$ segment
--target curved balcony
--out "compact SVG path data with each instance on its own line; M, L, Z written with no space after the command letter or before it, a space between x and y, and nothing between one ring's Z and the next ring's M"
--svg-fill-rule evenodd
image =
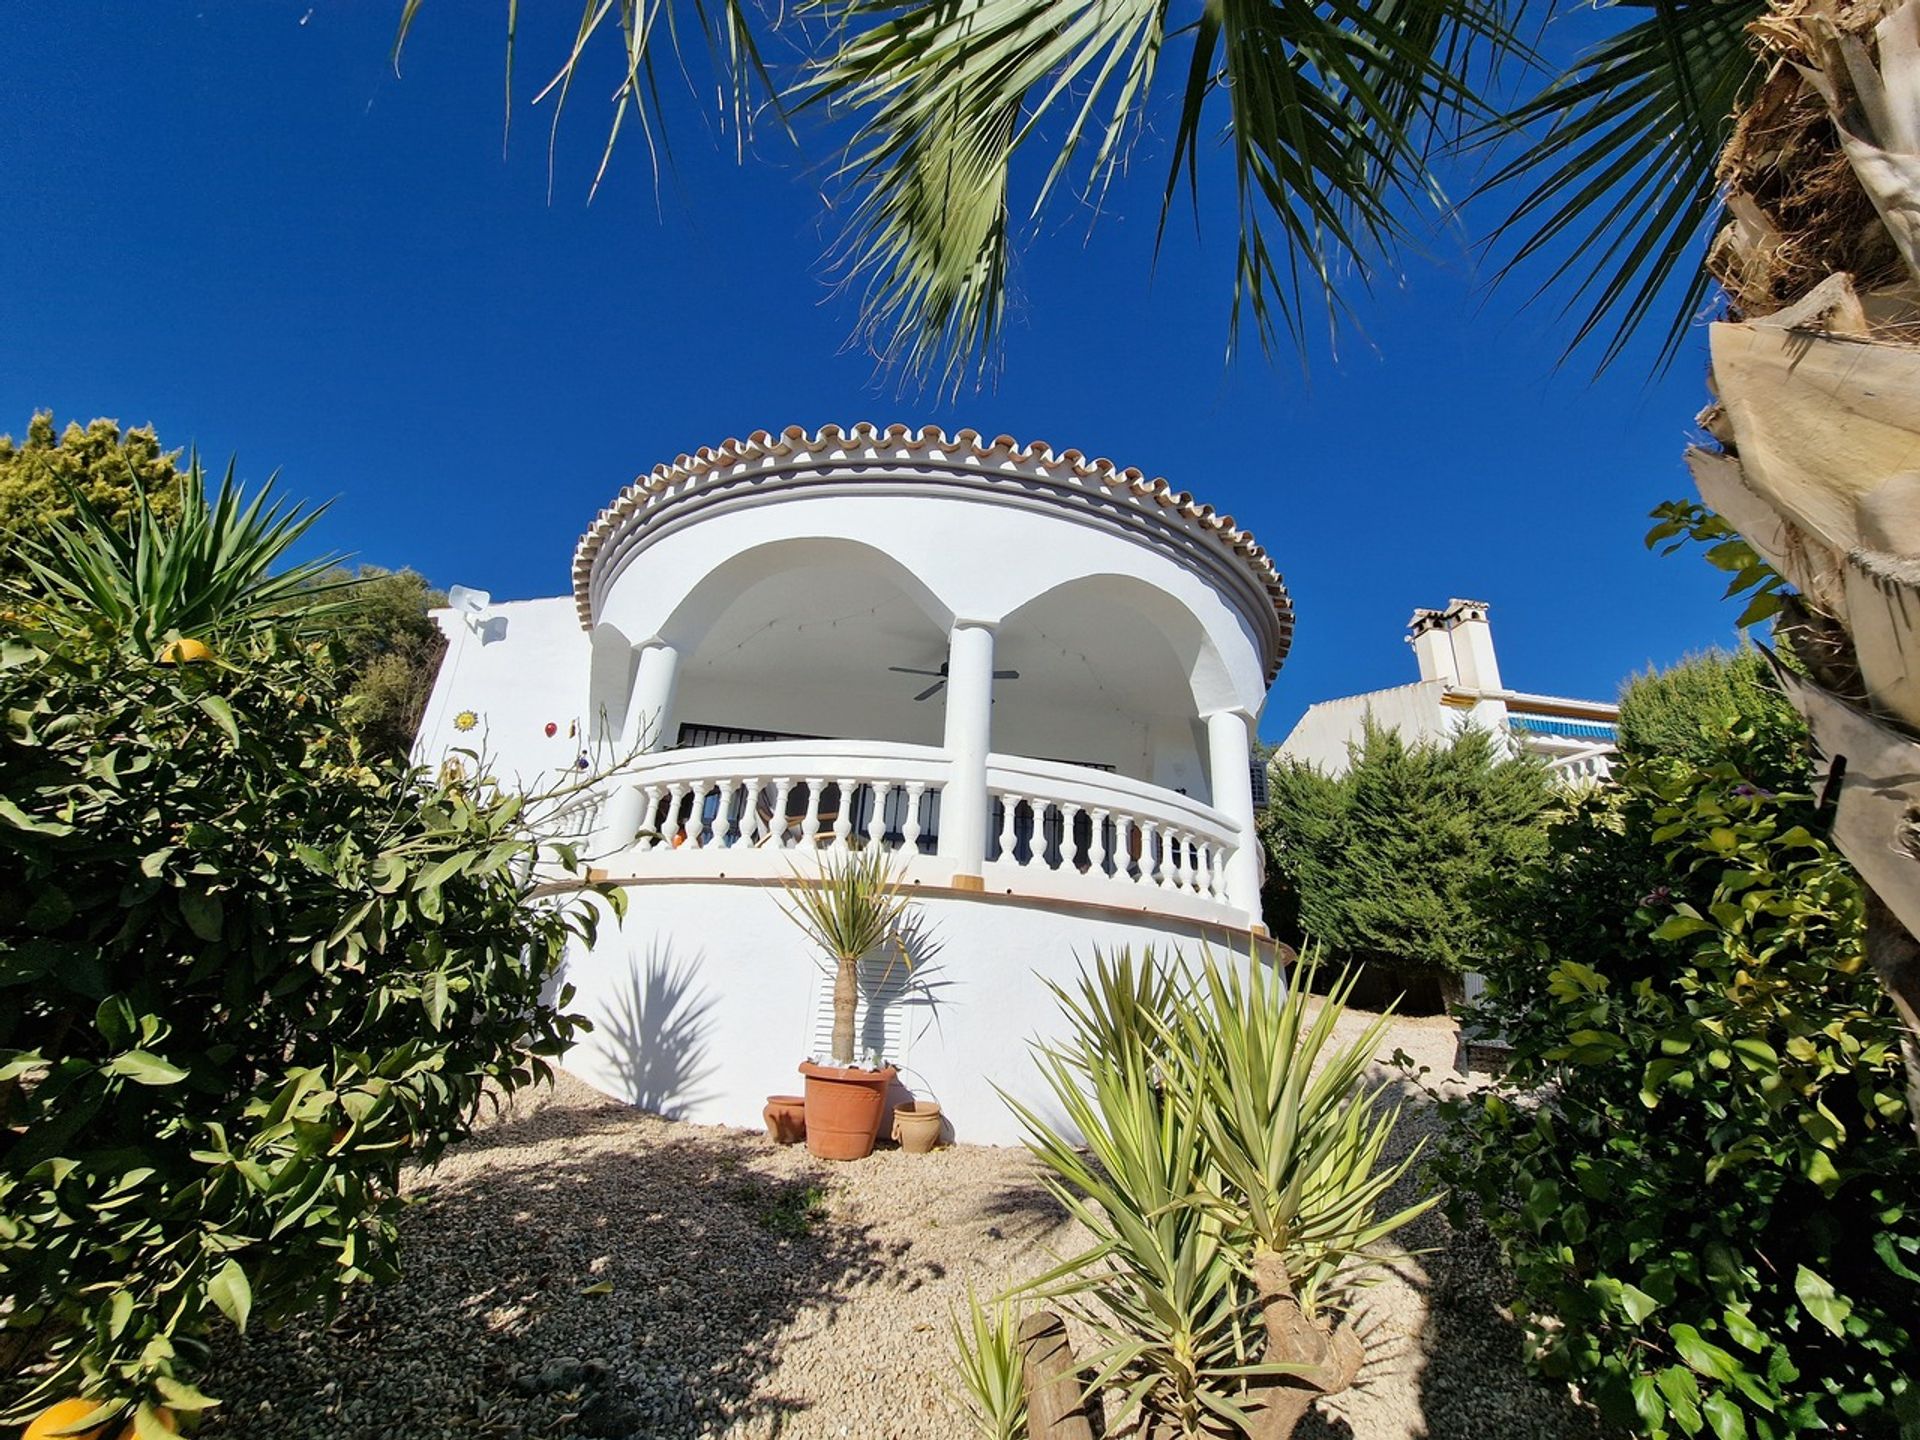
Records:
M954 883L963 838L942 826L942 812L985 814L983 887L993 893L1128 909L1245 927L1258 898L1232 895L1228 866L1238 846L1238 830L1227 816L1185 795L1088 767L996 754L987 757L985 805L961 806L948 801L956 767L943 748L886 742L826 740L726 744L654 753L619 778L596 813L600 862L614 880L785 878L803 853L840 854L878 846L898 855L908 884L944 886Z

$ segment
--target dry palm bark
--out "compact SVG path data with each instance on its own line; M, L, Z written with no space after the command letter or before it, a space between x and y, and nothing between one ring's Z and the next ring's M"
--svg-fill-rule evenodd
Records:
M1787 0L1753 25L1755 40L1771 68L1720 161L1732 221L1715 241L1709 263L1729 299L1729 317L1710 330L1714 404L1700 419L1721 449L1695 448L1688 456L1699 492L1801 593L1786 624L1793 648L1809 673L1788 686L1823 753L1842 762L1834 836L1870 888L1868 955L1905 1022L1910 1107L1920 1136L1920 947L1920 702L1920 271L1920 0Z

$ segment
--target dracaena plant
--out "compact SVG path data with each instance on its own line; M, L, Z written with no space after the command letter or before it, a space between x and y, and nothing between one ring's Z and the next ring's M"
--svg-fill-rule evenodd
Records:
M1070 1027L1065 1042L1037 1047L1040 1068L1065 1125L1011 1098L1051 1191L1091 1235L1093 1243L1033 1283L1031 1289L1068 1307L1097 1336L1089 1387L1117 1392L1121 1418L1156 1436L1289 1436L1313 1398L1350 1384L1361 1354L1359 1340L1339 1323L1352 1281L1380 1258L1369 1249L1429 1207L1430 1199L1396 1210L1382 1207L1413 1158L1383 1162L1398 1108L1380 1104L1383 1082L1364 1081L1384 1034L1384 1019L1347 1041L1335 1040L1347 985L1311 1001L1302 975L1287 985L1255 957L1242 970L1204 952L1196 965L1122 953L1097 957L1074 988L1054 987Z
M132 510L125 524L111 522L77 489L68 489L74 518L51 526L39 540L19 539L28 573L8 582L15 599L40 623L55 630L88 632L149 659L181 638L210 642L275 625L289 633L314 631L332 613L350 606L350 580L330 576L336 556L289 564L288 554L325 510L274 500L272 478L249 498L239 485L231 462L211 498L197 457L181 479L177 507L162 513L135 477Z
M796 868L784 885L783 911L822 953L834 973L832 1059L842 1067L853 1066L860 959L896 941L912 899L901 890L899 874L889 852L876 846L840 855L826 855L813 876ZM897 956L901 964L910 963L903 947Z

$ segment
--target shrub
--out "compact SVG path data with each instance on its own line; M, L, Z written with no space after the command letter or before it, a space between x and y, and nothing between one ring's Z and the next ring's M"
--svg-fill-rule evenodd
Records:
M1484 895L1510 884L1527 862L1542 853L1545 814L1554 797L1543 764L1530 757L1503 757L1488 732L1468 727L1450 742L1405 743L1397 733L1369 722L1345 772L1335 778L1307 765L1282 761L1270 772L1269 867L1296 896L1299 930L1343 957L1434 968L1450 976L1472 968L1485 952Z
M590 933L591 915L529 902L531 842L517 800L451 776L436 783L365 756L335 718L345 683L326 644L303 636L280 573L272 513L230 504L227 486L212 507L196 487L177 525L144 517L138 555L89 514L38 559L38 588L16 587L0 627L0 1268L10 1360L0 1394L12 1415L69 1392L144 1408L196 1409L210 1403L193 1387L208 1331L332 1307L352 1285L393 1275L401 1168L434 1158L473 1124L484 1095L541 1080L576 1026L546 986L569 936ZM187 618L209 654L176 643Z
M1197 969L1121 953L1084 970L1077 991L1056 990L1071 1027L1069 1041L1037 1050L1061 1123L1013 1101L1049 1188L1094 1241L1029 1288L1067 1307L1090 1329L1099 1348L1081 1362L1120 1394L1119 1426L1138 1420L1140 1433L1171 1437L1214 1435L1227 1426L1275 1440L1289 1436L1315 1396L1350 1386L1364 1354L1360 1339L1342 1320L1351 1285L1378 1258L1362 1252L1428 1208L1428 1201L1382 1216L1380 1203L1411 1162L1382 1163L1399 1112L1362 1080L1385 1034L1384 1016L1344 1045L1333 1042L1345 989L1337 983L1327 1003L1309 1001L1305 984L1285 985L1257 960L1225 967L1206 954Z
M1511 905L1512 952L1488 967L1489 992L1476 1019L1507 1036L1514 1055L1502 1083L1452 1104L1443 1177L1477 1202L1517 1272L1542 1370L1578 1386L1618 1423L1644 1435L1777 1436L1835 1431L1888 1437L1920 1423L1920 1395L1909 1372L1920 1324L1920 1160L1906 1131L1897 1027L1889 1004L1864 968L1861 886L1823 838L1807 795L1770 792L1733 762L1650 756L1624 765L1618 792L1592 797L1552 831L1550 855ZM1790 755L1805 737L1746 729L1721 741L1726 755Z
M1621 691L1617 732L1621 751L1629 757L1674 756L1707 768L1725 757L1727 736L1738 731L1754 740L1741 760L1748 778L1774 789L1803 787L1809 758L1804 743L1804 726L1772 680L1770 668L1758 649L1744 648L1738 651L1713 650L1690 656L1666 669L1635 676Z
M182 474L176 464L180 451L163 451L152 427L122 429L114 419L94 419L84 428L73 422L57 433L51 411L33 413L23 443L0 434L0 538L36 540L75 515L74 492L116 526L129 526L144 504L159 515L170 516L178 512ZM0 546L0 575L19 575L25 570L20 549L12 544Z

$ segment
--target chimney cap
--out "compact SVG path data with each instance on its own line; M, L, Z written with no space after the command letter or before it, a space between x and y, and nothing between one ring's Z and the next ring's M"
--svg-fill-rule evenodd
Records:
M1450 621L1467 620L1486 620L1491 604L1485 601L1452 597L1449 601L1444 617Z
M1432 609L1415 609L1408 625L1411 636L1417 636L1435 628L1443 626L1447 616L1445 612Z

